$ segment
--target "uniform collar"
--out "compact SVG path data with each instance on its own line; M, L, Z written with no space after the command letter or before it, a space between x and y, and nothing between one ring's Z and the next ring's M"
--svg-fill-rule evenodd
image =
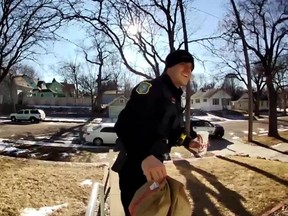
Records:
M172 92L175 95L180 97L181 96L183 92L181 88L177 88L173 83L170 77L165 73L163 73L160 77L160 78L168 87Z

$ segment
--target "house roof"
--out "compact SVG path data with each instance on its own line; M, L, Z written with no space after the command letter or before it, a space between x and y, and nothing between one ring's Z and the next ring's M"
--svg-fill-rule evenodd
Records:
M31 84L33 84L32 82L30 83L26 81L28 80L24 78L24 75L17 75L13 77L13 81L15 84L16 85L20 87L24 87L27 88L32 89L35 87Z
M219 91L219 89L213 89L205 90L201 89L199 90L194 94L190 97L193 99L204 98L211 98L215 93Z
M237 100L238 102L244 100L248 100L249 98L248 93L245 93ZM262 101L267 100L268 100L268 95L267 94L263 94L261 95L260 96L260 100L264 100ZM256 92L252 93L255 94L255 93Z
M122 98L126 100L128 99L123 95L122 95L120 96L119 96L106 105L108 107L109 106L119 99Z
M115 99L119 97L121 95L116 95L112 94L114 95L109 95L103 94L102 99L102 104L106 104L106 105L110 103Z

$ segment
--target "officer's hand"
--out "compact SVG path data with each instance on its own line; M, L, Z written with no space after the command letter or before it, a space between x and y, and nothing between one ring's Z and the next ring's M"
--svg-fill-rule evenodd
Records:
M152 180L156 182L160 182L167 176L166 169L163 163L155 157L152 155L150 155L143 160L141 165L143 172L147 179L147 181L148 181Z

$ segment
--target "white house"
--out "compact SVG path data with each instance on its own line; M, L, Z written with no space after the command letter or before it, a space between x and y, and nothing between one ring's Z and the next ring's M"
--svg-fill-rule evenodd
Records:
M231 109L231 96L223 90L221 89L215 89L203 90L201 89L191 96L191 108L199 109L207 111L213 111L227 109Z
M232 101L232 105L233 109L238 110L248 111L249 101L248 93L244 93L237 101ZM259 110L267 110L269 109L268 96L264 95L261 98L260 96L259 106ZM254 103L253 106L254 108Z

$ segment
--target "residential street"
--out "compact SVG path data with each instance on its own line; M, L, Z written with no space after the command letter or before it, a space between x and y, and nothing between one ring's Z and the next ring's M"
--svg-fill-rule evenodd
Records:
M225 130L225 133L224 138L228 140L238 140L244 137L247 137L248 131L248 121L246 120L228 120L230 121L216 122L214 123L219 124L223 126ZM264 118L259 120L254 120L253 125L253 135L263 136L268 134L268 118ZM284 117L279 117L278 120L278 129L279 131L283 131L288 130L288 117L286 116Z

